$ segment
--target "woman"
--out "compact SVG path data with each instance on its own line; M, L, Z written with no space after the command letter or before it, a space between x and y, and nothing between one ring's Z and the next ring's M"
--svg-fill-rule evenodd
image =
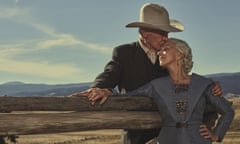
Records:
M213 141L220 141L222 140L232 121L234 116L234 112L229 103L222 97L216 97L211 94L212 81L204 77L194 73L190 75L189 73L193 66L191 50L187 43L181 40L172 38L171 37L165 45L163 49L158 52L159 57L160 65L168 69L170 75L169 76L156 79L145 85L131 92L127 93L127 95L133 95L146 94L152 97L157 104L160 113L162 117L163 122L161 131L159 135L158 144L209 144ZM200 135L199 127L202 123L204 110L208 103L214 106L221 116L213 132L211 139L207 139Z

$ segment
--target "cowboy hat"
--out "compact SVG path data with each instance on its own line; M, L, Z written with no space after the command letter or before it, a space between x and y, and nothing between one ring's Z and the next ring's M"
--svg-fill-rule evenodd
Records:
M171 20L170 21L168 12L163 6L156 4L148 3L143 5L140 11L140 21L127 24L126 27L136 27L147 28L155 30L159 30L169 32L179 32L184 30L184 25L180 22L177 20Z

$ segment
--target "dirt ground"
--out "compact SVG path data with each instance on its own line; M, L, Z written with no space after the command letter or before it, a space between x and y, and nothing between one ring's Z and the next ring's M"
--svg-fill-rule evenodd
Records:
M101 130L91 131L75 132L65 133L51 134L31 135L20 135L17 139L17 144L121 144L121 138L122 130ZM240 144L240 132L228 132L222 144ZM12 144L11 142L6 139L7 144Z

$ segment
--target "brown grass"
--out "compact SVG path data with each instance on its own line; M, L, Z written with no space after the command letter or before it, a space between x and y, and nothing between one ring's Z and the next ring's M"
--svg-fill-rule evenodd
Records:
M97 144L118 144L120 143L121 135L121 130L97 130L96 131L92 131L72 132L67 133L49 134L29 135L20 135L18 139L17 140L17 144ZM10 144L10 143L8 140L7 142Z
M31 135L21 135L17 140L17 144L120 144L121 142L121 130L97 130L95 131L73 132L66 133L52 134ZM239 144L240 142L240 131L237 132L229 131L225 137L225 138L222 144ZM10 144L9 140L8 142L7 140L8 144Z

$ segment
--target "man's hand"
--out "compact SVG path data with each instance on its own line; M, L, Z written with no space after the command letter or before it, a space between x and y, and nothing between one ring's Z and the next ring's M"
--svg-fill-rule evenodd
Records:
M219 83L215 81L213 81L215 85L214 86L212 89L212 94L215 96L222 96L223 94L222 89Z
M105 103L109 96L112 96L112 92L111 91L107 89L95 88L92 88L88 89L82 92L73 94L70 96L84 96L88 97L88 98L92 105L94 105L98 99L99 100L100 100L99 104L101 104Z
M218 136L213 134L207 127L206 125L200 125L200 135L204 137L206 139L211 139L213 141L217 141L218 140Z

